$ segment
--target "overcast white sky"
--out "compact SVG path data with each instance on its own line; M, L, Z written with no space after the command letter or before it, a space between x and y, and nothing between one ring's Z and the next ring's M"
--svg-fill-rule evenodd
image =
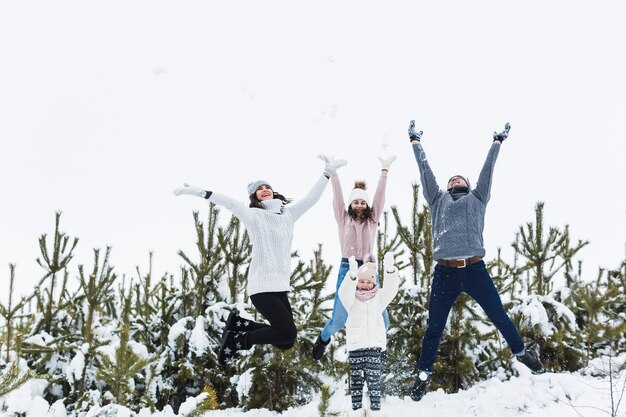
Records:
M464 174L475 182L491 142L491 133L510 121L512 128L497 164L484 237L489 260L500 246L507 252L519 225L533 220L536 201L545 201L546 224L561 227L569 223L573 238L592 241L581 253L588 277L594 277L598 266L616 268L625 255L626 227L625 147L626 63L624 52L626 3L617 0L575 1L321 1L311 2L275 1L149 1L0 1L0 193L0 282L4 294L9 275L8 263L17 263L18 292L27 293L43 273L36 263L39 234L53 232L55 211L62 210L62 230L80 239L72 274L79 263L92 266L91 248L113 246L112 261L118 273L135 276L135 265L147 269L148 251L155 251L154 274L178 271L177 249L193 252L195 237L191 214L194 209L205 215L209 207L200 198L172 196L172 190L186 181L246 201L246 183L262 177L287 196L301 198L320 175L323 165L314 155L322 152L347 159L350 164L339 172L347 195L355 177L368 179L373 191L379 172L378 156L397 155L388 180L387 207L397 205L407 218L410 209L411 183L419 179L406 131L410 118L424 131L423 144L440 184L453 174ZM296 224L294 247L308 260L318 242L324 244L326 261L336 265L340 255L329 186L320 202Z

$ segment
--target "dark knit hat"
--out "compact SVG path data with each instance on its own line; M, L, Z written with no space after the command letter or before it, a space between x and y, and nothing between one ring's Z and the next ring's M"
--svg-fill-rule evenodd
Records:
M468 178L461 175L454 175L448 180L447 184L449 184L450 180L451 180L456 177L462 178L466 183L469 191L471 189L471 185L469 180ZM453 187L451 187L447 189L449 190Z

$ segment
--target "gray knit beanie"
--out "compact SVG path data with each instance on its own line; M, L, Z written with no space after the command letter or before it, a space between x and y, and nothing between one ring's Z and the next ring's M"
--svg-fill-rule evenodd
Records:
M247 188L249 196L253 195L261 185L266 185L272 189L274 188L268 183L270 182L260 179L262 180L257 180L248 184Z

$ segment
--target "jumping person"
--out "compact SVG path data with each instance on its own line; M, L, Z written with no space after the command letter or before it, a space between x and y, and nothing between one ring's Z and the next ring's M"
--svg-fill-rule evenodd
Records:
M431 212L433 243L433 256L436 262L429 303L428 327L422 341L422 347L418 365L418 376L411 390L411 398L418 402L425 394L429 385L433 366L442 334L451 308L461 292L465 292L476 300L503 336L515 356L535 374L544 373L544 368L540 360L526 350L520 335L504 309L500 297L482 258L485 254L482 237L486 206L490 198L490 191L495 163L502 143L508 136L510 126L507 122L502 133L494 132L492 144L474 190L466 178L460 175L453 176L448 182L446 192L440 189L432 172L420 142L423 131L415 132L415 123L411 120L408 131L419 170L423 193Z
M377 269L373 258L365 257L365 263L359 268L354 256L349 257L349 279L344 279L338 291L341 302L347 311L346 334L346 343L349 357L350 375L350 388L352 404L352 409L348 411L348 417L385 417L381 410L381 371L383 359L383 353L386 349L386 335L387 327L383 319L382 313L398 292L399 284L398 271L394 264L394 257L390 251L385 256L383 261L384 273L384 287L380 289L377 280ZM364 383L367 382L370 404L369 410L365 410L362 400Z
M248 274L248 294L253 305L271 324L262 324L240 318L235 312L231 313L227 320L218 354L218 363L222 365L235 356L239 350L247 350L257 344L271 344L283 350L290 349L295 343L297 331L288 297L290 289L290 265L294 223L319 200L332 174L339 168L346 165L346 161L325 158L326 165L322 175L304 198L291 204L289 200L274 190L267 180L258 180L249 184L247 188L250 202L248 207L229 197L186 184L174 191L175 195L193 195L227 208L242 222L248 232L252 246L251 261Z
M332 314L320 333L312 348L312 357L317 360L321 359L326 347L330 342L331 337L345 326L347 315L346 310L339 299L337 292L349 268L348 258L354 256L359 266L363 264L363 256L373 253L374 243L379 222L385 202L385 192L389 167L396 157L392 156L386 159L379 158L381 165L381 172L373 200L371 200L366 190L366 185L364 181L357 181L349 196L349 203L346 209L342 189L338 175L334 173L331 177L334 215L338 225L338 231L342 257L339 268ZM383 313L386 329L389 325L388 314L385 309Z

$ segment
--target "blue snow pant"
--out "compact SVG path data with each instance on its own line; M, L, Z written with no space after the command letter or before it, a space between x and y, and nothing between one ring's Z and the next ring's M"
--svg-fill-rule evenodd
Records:
M349 270L349 262L347 258L342 258L339 269L333 308L331 317L325 325L321 333L321 339L326 343L331 337L331 336L343 328L346 323L348 314L345 308L342 304L339 298L338 293L341 284L346 275ZM383 312L383 318L386 330L389 328L389 316L386 308ZM360 266L364 263L357 259L357 264ZM379 279L377 276L377 282L380 287Z
M432 372L433 365L450 310L461 292L465 292L479 304L496 327L502 334L513 353L521 353L524 349L524 344L515 326L504 310L500 297L483 260L463 268L458 268L436 265L430 296L428 327L423 339L419 365L419 371Z

